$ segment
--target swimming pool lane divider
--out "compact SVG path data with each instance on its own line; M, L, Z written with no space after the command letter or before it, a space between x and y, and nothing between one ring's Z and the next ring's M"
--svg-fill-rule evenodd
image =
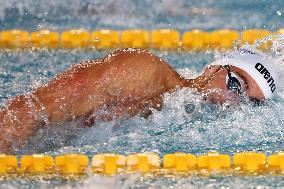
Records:
M184 32L181 37L180 31L169 29L158 29L150 31L141 29L131 29L122 31L101 29L92 32L82 29L74 29L72 30L68 30L61 33L48 30L42 30L29 33L29 32L21 30L8 30L0 32L0 48L3 49L49 48L53 49L62 48L68 49L79 48L110 49L131 47L149 49L174 50L181 49L190 51L193 50L224 49L224 50L233 48L236 41L239 44L244 44L246 43L253 44L257 41L271 35L284 34L284 28L274 32L262 29L249 29L242 31L223 29L208 32L196 29ZM261 49L269 49L272 43L269 39L267 42L259 46Z
M108 176L113 176L119 174L128 174L137 173L157 175L157 176L168 175L209 176L215 175L230 176L243 176L270 175L274 176L279 175L284 175L284 152L278 152L267 157L264 153L256 152L245 152L237 153L231 157L225 154L221 154L217 152L208 152L207 154L198 156L184 153L179 153L167 154L163 156L162 161L158 155L153 153L139 153L126 156L117 154L97 154L93 156L90 164L88 156L81 154L71 154L59 155L54 157L49 155L38 154L32 155L24 155L20 157L20 161L18 161L16 156L2 154L0 157L0 176L4 177L15 176L32 176L36 175L47 176L68 176L85 175L90 173Z

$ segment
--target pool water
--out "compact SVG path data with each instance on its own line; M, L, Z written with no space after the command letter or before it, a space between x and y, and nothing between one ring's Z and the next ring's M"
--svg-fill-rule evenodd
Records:
M192 153L198 155L214 150L231 155L240 151L262 151L269 155L276 151L284 150L284 97L283 85L284 78L284 64L281 60L283 43L277 41L274 45L278 45L279 51L274 51L267 53L275 59L280 76L280 89L275 98L262 106L257 106L248 102L241 103L239 107L228 107L205 103L189 89L183 89L164 96L165 105L162 111L156 111L147 119L137 116L130 118L126 117L109 122L99 123L91 128L79 128L77 121L72 121L40 130L23 149L16 150L15 154L44 153L55 155L66 153L84 153L91 156L96 153L118 153L127 155L138 152L154 152L162 156L167 153L178 152ZM284 8L284 1L264 1L240 0L232 2L228 1L188 1L184 0L136 1L107 1L103 0L91 1L80 0L69 2L51 0L33 2L32 0L14 1L0 0L0 30L19 28L31 31L45 28L61 31L73 28L83 28L91 30L105 28L119 29L134 28L152 29L159 28L170 28L182 31L198 28L209 31L222 28L228 28L242 30L248 28L263 28L271 30L276 30L282 27ZM271 177L267 176L251 177L144 177L138 175L121 175L110 178L90 175L86 178L75 181L58 179L43 179L39 180L19 179L13 179L0 181L0 188L48 188L52 187L63 188L179 188L265 188L284 187L283 177ZM0 51L0 83L1 87L0 96L0 105L4 105L7 99L26 92L45 83L71 65L84 60L95 59L112 51L80 50L61 50L48 50L9 52ZM202 71L205 65L212 61L221 54L214 51L208 52L152 51L173 66L178 72L187 77L194 77Z

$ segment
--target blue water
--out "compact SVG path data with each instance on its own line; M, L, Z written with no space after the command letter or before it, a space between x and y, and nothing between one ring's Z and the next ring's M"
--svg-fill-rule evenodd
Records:
M103 153L108 152L124 154L129 154L137 152L155 152L162 156L166 153L181 151L198 155L203 154L210 150L216 150L223 153L232 154L241 151L256 150L270 154L276 151L284 150L284 93L283 89L284 73L284 64L277 60L283 53L281 41L275 44L279 46L280 52L268 52L274 59L280 74L280 90L277 94L276 98L263 106L258 107L248 102L242 104L237 108L231 108L204 103L187 88L164 96L165 106L161 112L155 111L147 120L138 116L128 119L127 117L109 122L99 123L94 127L81 129L77 127L78 123L74 121L40 130L23 149L16 151L17 154L36 153L47 153L53 155L74 152L81 152L91 156L95 153ZM199 28L209 31L221 28L229 28L241 30L248 28L263 28L275 31L283 26L284 1L254 1L250 0L226 1L188 1L184 0L136 1L108 1L104 0L96 1L79 0L75 1L35 1L30 0L16 1L0 0L0 30L15 28L25 29L29 31L46 28L60 31L72 28L85 28L91 30L99 28L112 28L116 29L135 28L153 29L162 27L177 29L182 32L194 28ZM75 187L80 188L197 188L241 188L284 187L283 177L219 177L215 178L199 177L190 177L186 178L176 177L141 177L137 175L123 175L110 178L105 178L90 175L86 178L76 181L72 181L56 179L48 180L34 180L20 179L0 181L0 188L48 188L52 187L63 188ZM81 50L46 50L32 51L26 50L17 52L0 52L0 104L4 105L7 99L30 90L47 82L54 76L73 64L85 60L100 57L111 51ZM213 61L219 53L214 51L197 53L181 52L168 52L152 51L169 63L183 75L190 77L198 75L206 64Z

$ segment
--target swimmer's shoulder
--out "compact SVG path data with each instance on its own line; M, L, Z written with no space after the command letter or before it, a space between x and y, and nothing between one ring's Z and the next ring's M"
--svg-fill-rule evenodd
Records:
M79 70L83 70L87 68L103 67L105 68L110 67L114 67L118 66L120 67L125 65L126 66L134 66L138 64L140 66L160 66L162 65L167 66L168 64L163 60L149 51L144 49L134 48L123 48L125 49L120 49L112 52L101 58L94 60L87 60L75 65L71 66L68 70L68 72L78 72Z
M107 62L114 63L125 63L123 64L129 63L134 64L136 63L141 64L145 66L148 64L157 65L166 64L166 62L162 60L162 59L155 55L151 52L147 50L143 49L135 48L123 48L125 49L120 49L113 52L104 57L103 56L104 62L105 63L109 63Z
M110 63L111 65L110 69L114 69L117 72L125 72L127 70L131 70L132 73L136 73L138 75L145 75L146 73L148 79L161 80L159 79L165 80L165 83L171 88L180 83L184 82L184 78L179 75L173 68L172 66L162 59L151 52L147 50L143 49L131 48L126 48L115 51L104 57L106 63ZM144 76L144 80L146 79Z
M128 69L132 73L143 73L148 75L151 73L165 76L169 74L175 73L171 66L164 61L160 58L149 51L144 49L130 48L126 48L124 49L120 49L113 52L101 58L94 60L88 60L72 66L64 72L60 74L56 77L56 80L64 80L67 78L71 78L75 79L82 78L89 78L88 75L92 78L100 78L105 76L103 75L108 75L112 73L126 73Z

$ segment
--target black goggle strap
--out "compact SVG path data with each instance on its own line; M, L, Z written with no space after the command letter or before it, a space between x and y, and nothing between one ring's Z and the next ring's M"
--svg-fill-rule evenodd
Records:
M232 76L231 74L230 67L229 65L226 65L224 66L227 71L228 76L227 87L229 91L238 92L236 93L241 94L242 90L241 92L242 87L240 82L237 78Z

